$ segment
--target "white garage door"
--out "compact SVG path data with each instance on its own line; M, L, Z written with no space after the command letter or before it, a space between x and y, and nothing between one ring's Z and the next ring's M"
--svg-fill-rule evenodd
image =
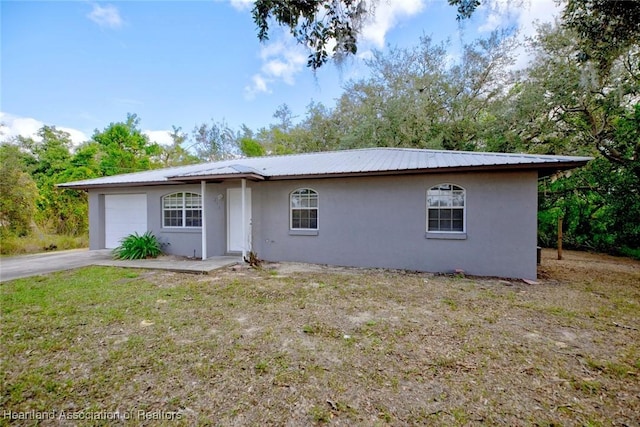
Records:
M121 239L135 232L142 234L147 231L147 202L145 194L121 194L119 195L105 195L105 247L110 249L118 247Z

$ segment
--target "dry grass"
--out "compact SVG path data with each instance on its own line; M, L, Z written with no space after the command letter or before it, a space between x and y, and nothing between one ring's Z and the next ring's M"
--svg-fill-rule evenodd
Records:
M90 245L88 235L75 236L54 234L50 234L37 231L31 235L22 237L8 235L0 237L0 255L14 255L36 253L55 250L63 250L81 248L86 248Z
M210 277L98 267L2 284L2 410L7 411L64 411L68 414L114 413L128 414L140 424L193 425L302 425L327 423L337 425L640 425L640 262L613 257L567 252L565 261L554 261L552 252L545 251L538 285L492 279L450 277L387 271L329 268L289 264L265 265L263 270L226 269ZM163 421L144 421L137 411L153 416L174 413ZM93 421L93 425L112 425L113 421ZM41 425L55 425L58 421L45 421Z

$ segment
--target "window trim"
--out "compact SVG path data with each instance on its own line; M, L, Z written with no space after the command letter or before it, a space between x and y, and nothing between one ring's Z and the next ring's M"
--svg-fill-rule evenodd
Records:
M426 197L425 199L426 215L426 227L425 238L462 240L466 239L467 235L467 192L465 188L459 185L448 182L443 182L434 185L428 188L425 193ZM462 209L462 230L429 230L429 210L435 208L430 206L429 205L429 191L445 185L452 186L451 191L459 190L463 190L463 206L453 208L453 209Z
M162 196L161 201L161 213L162 217L161 220L163 229L178 231L181 230L197 230L202 228L203 199L201 194L194 191L178 191ZM182 225L178 226L166 225L165 220L165 211L178 211L182 213L181 219ZM200 219L201 225L197 226L186 226L187 221L186 214L187 210L191 211L196 210L200 210ZM179 208L165 208L165 199L171 196L177 195L178 194L182 194L181 207ZM200 201L200 208L187 208L186 201L187 194L195 195L199 197Z
M319 192L313 188L307 187L302 187L294 190L289 193L289 235L317 235L319 228L319 217L320 219L319 210ZM315 209L316 213L316 228L293 228L293 212L294 208L292 203L294 194L303 190L307 190L312 192L315 194L317 202L315 208L311 207L299 207L294 209L303 210L311 210Z

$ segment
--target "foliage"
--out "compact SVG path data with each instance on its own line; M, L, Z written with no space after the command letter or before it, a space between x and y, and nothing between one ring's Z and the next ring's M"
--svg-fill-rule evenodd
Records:
M290 32L300 44L309 48L311 52L308 58L308 66L315 70L319 68L329 60L330 54L335 58L357 53L357 37L364 19L372 12L376 2L372 2L368 5L364 0L314 0L304 1L286 0L282 1L262 0L256 0L252 11L254 20L258 28L258 37L260 41L268 41L269 26L272 19L282 26L288 27ZM336 43L330 53L329 46Z
M640 49L635 47L625 52L614 63L609 74L598 77L596 70L591 63L581 63L576 56L576 36L571 31L555 26L546 25L541 28L538 36L532 44L536 57L535 63L527 70L526 81L521 84L522 92L535 94L529 97L528 114L537 116L535 122L528 126L530 143L551 154L568 150L574 153L599 153L610 161L627 168L635 155L635 143L620 142L615 130L615 121L632 110L640 92ZM562 146L548 144L549 138L562 142Z
M212 120L211 124L203 123L195 127L192 132L196 154L199 159L205 161L212 161L221 160L232 157L236 153L237 149L236 135L225 121L217 122Z
M536 55L534 63L527 71L527 80L519 85L512 122L521 123L523 144L528 151L549 154L568 154L593 155L597 158L587 167L553 183L543 183L540 211L540 237L543 244L555 243L555 222L558 216L564 216L564 238L566 246L617 252L623 247L637 248L640 241L640 109L637 102L640 91L638 47L630 48L613 61L607 74L599 74L594 63L581 61L576 54L576 36L571 30L560 27L544 26L532 44Z
M88 211L86 199L86 194L64 189L57 188L56 184L63 182L93 177L93 173L85 167L78 163L78 159L71 155L72 142L68 133L46 125L38 131L38 141L31 138L18 137L16 142L25 153L24 165L30 172L38 187L38 195L35 199L37 207L32 219L40 228L62 234L67 234L75 236L85 233L88 227Z
M122 239L119 246L113 250L114 258L119 259L130 259L128 260L138 259L155 258L161 254L162 254L161 244L155 235L153 235L149 230L142 235L136 233L129 235Z
M640 248L623 247L618 250L621 255L640 260Z
M140 120L136 114L128 114L125 122L112 123L102 131L96 130L92 138L93 142L97 144L97 150L99 154L97 160L100 176L104 176L148 170L156 166L152 161L152 157L160 155L161 149L158 144L150 142L148 137L139 129Z
M492 146L493 137L502 133L496 131L499 121L494 117L499 113L508 94L506 89L514 77L507 70L512 63L515 40L509 32L494 32L488 37L465 46L460 62L454 63L447 59L447 44L433 44L430 37L422 37L418 46L411 49L392 49L387 53L375 52L373 58L367 62L371 72L370 78L348 83L332 117L337 124L340 148L355 148L361 146L387 146L467 150L486 149Z
M568 0L563 13L563 26L574 31L578 35L579 57L581 61L594 61L601 76L607 75L615 59L631 47L640 44L640 1L583 0Z
M24 236L30 234L36 208L35 201L38 196L38 190L35 183L29 174L23 171L23 164L24 156L16 145L3 142L0 147L0 236L3 240L3 246L6 237L11 235Z
M273 21L285 28L295 37L299 44L308 48L310 52L307 65L314 70L319 68L333 58L339 62L346 56L357 54L359 35L364 23L375 14L379 0L318 0L300 1L288 0L282 1L256 0L252 11L254 20L258 29L258 40L263 41L268 40L270 25ZM564 6L562 17L563 26L576 32L579 51L576 56L582 61L593 60L601 74L606 74L614 61L621 53L633 46L640 44L640 1L588 0L567 0ZM481 5L503 9L504 3L493 0L448 0L449 5L456 7L458 21L470 19ZM507 0L507 3L519 7L525 2L521 0Z
M312 102L307 107L306 116L302 122L297 126L300 151L305 152L318 152L339 149L339 129L332 110L328 109L322 103Z
M53 126L44 125L37 133L40 141L36 141L31 138L18 137L19 144L26 152L30 154L29 165L30 172L35 180L40 183L48 177L50 177L66 169L70 156L70 149L72 145L70 134L57 129Z
M39 130L36 138L16 137L4 142L0 149L2 160L0 204L2 208L2 236L22 236L28 234L35 225L44 234L51 232L72 236L84 236L88 229L88 206L86 193L56 187L58 183L98 177L117 173L144 170L158 165L157 159L161 151L159 146L150 142L139 128L139 120L135 114L128 114L126 122L112 123L101 132L96 130L93 139L75 148L68 133L46 125Z
M182 131L181 127L172 126L172 130L169 134L172 140L172 144L166 147L162 147L159 155L158 156L159 163L164 167L178 166L192 164L199 162L199 158L190 152L183 146L188 139L188 135Z
M306 132L298 125L293 127L293 115L287 104L282 104L276 110L272 117L279 121L266 128L260 128L255 137L255 141L259 143L265 154L272 155L282 155L305 151L303 139Z
M471 17L475 11L482 3L478 0L448 0L449 4L457 7L458 16L457 17L458 20L467 19Z
M448 43L436 44L426 35L412 48L375 52L367 62L369 77L347 82L343 94L332 107L312 102L299 120L285 103L279 106L273 116L275 122L255 132L243 125L237 133L223 121L198 124L189 135L175 125L170 133L173 143L166 148L150 142L139 128L140 118L130 113L124 122L112 123L79 147L72 147L69 135L51 126L44 126L35 139L18 137L2 147L2 233L27 234L34 222L45 230L81 235L87 231L87 202L85 193L58 189L55 185L61 182L191 163L232 158L381 146L595 156L592 164L567 176L540 181L539 239L543 245L555 244L557 217L564 217L566 246L635 254L638 248L640 221L640 71L639 24L640 3L612 2L601 0L568 0L561 22L540 27L537 36L527 41L533 58L527 69L512 73L516 42L511 31L495 32L464 47L457 62L448 55ZM377 1L365 3L357 0L280 2L256 1L253 11L261 40L266 40L272 21L284 26L311 50L309 65L315 69L329 60L327 40L338 40L334 57L355 52L359 27L374 11ZM459 19L468 19L481 3L475 0L448 0L458 8Z
M240 146L240 150L244 156L249 157L258 157L263 156L267 153L264 148L260 143L260 142L256 140L251 138L246 137L240 139L239 142Z

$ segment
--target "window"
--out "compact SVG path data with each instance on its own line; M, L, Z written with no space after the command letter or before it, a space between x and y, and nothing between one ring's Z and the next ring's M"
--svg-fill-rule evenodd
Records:
M164 196L162 201L163 209L163 227L202 227L202 200L200 195L196 193L184 192L180 192Z
M458 186L450 184L440 184L430 188L427 192L427 232L465 232L465 190Z
M318 230L318 193L311 189L298 189L291 193L290 199L291 219L290 226L292 230Z

